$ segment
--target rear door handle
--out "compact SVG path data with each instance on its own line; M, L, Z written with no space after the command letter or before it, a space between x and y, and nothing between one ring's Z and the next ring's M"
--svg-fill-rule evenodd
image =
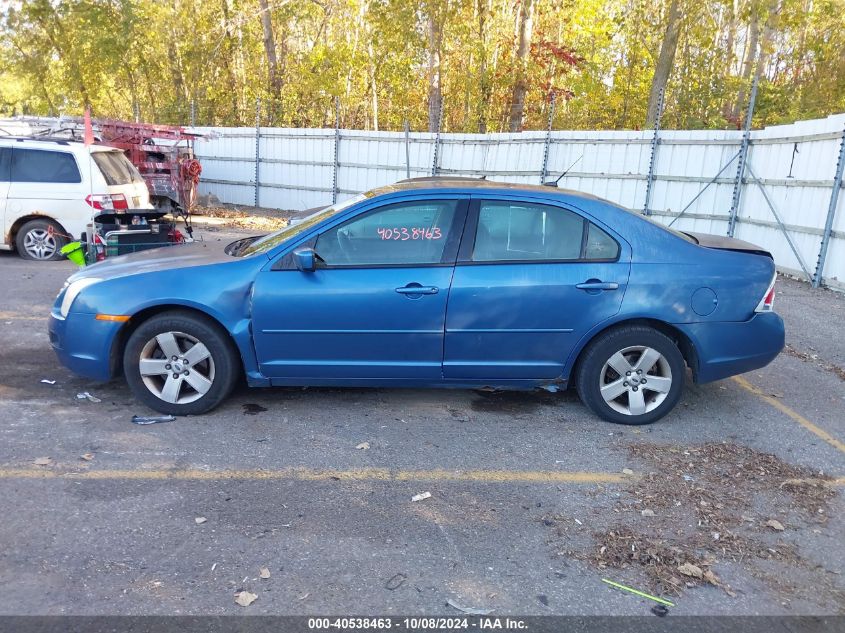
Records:
M408 285L408 286L396 288L395 291L398 293L408 295L431 295L439 293L439 288L435 286Z
M590 280L576 285L576 289L587 290L615 290L619 288L619 284L615 282L603 282L596 280Z

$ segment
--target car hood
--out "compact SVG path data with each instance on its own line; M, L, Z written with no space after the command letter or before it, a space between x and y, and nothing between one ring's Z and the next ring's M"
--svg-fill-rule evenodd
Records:
M136 253L108 258L101 262L87 266L70 277L69 282L85 278L110 279L135 274L177 269L182 269L221 263L238 261L236 259L209 247L201 242L191 243L151 249Z

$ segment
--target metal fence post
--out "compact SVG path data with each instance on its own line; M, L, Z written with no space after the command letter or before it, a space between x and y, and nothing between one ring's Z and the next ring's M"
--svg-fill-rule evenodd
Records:
M830 200L822 239L816 267L813 277L812 285L815 289L821 285L825 263L831 235L833 222L835 217L839 196L842 187L843 177L843 170L845 170L845 129L843 133L834 178L833 187Z
M548 174L548 164L551 141L552 127L555 113L556 97L556 93L552 90L550 93L550 107L548 120L546 137L544 143L544 148L543 159L540 177L540 184L544 183Z
M335 97L335 123L334 146L333 178L332 191L332 204L337 203L338 191L339 150L340 134L340 106L339 97Z
M658 95L657 111L656 112L654 130L651 147L649 166L647 177L645 199L643 215L651 215L650 206L655 175L654 174L656 159L659 143L659 133L664 103L664 89L661 88Z
M409 134L410 130L409 121L406 119L404 122L404 138L405 142L406 174L406 179L410 179L410 141Z
M737 171L728 223L727 235L733 238L739 208L741 200L741 195L744 184L744 178L748 151L750 140L750 134L753 114L757 93L759 76L755 74L752 85L748 108L747 109Z
M261 102L260 97L256 97L255 140L254 174L254 206L259 207L259 191L260 187L259 178L260 148L260 124Z
M438 118L436 134L435 138L433 156L431 176L436 176L439 168L439 158L443 113L443 99L441 95L438 105Z

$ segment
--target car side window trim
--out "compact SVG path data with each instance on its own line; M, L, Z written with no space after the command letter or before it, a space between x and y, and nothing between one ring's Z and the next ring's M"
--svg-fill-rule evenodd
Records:
M571 207L555 204L550 201L530 199L473 197L469 204L468 215L466 222L464 236L461 243L456 265L465 266L476 266L514 264L547 264L612 263L620 261L623 253L622 246L617 238L586 216ZM579 258L567 259L504 259L477 261L472 259L476 241L481 205L484 202L508 203L554 207L573 213L583 220L580 253ZM592 224L609 236L617 244L617 253L615 258L586 258L586 252L589 234L589 229Z
M402 204L413 204L417 202L427 202L452 201L456 202L455 210L447 236L440 262L424 263L352 264L337 264L333 265L319 264L317 270L332 270L339 269L346 270L363 269L452 267L455 265L468 213L469 199L462 197L439 196L416 199L391 200L382 205L372 206L350 217L346 216L339 223L328 226L293 246L272 265L271 270L278 271L298 270L292 253L301 248L315 248L318 238L324 233L348 221L382 211L391 206Z

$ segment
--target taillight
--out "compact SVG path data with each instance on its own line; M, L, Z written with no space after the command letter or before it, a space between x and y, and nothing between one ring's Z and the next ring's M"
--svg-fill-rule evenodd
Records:
M88 205L97 210L125 210L129 209L127 200L124 194L93 194L86 196L85 200Z
M763 297L760 301L754 311L758 313L765 312L771 312L773 309L773 304L775 296L775 284L777 277L777 273L775 273L770 284L767 289Z

